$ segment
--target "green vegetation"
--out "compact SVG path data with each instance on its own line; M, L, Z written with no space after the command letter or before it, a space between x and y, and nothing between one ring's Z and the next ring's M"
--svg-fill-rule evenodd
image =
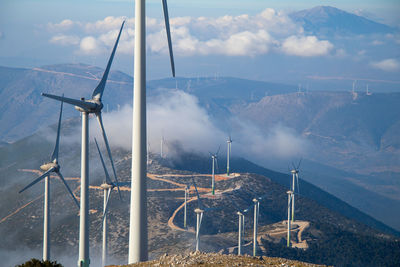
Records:
M39 260L34 258L20 265L15 266L18 267L62 267L64 266L60 264L55 261L54 262L50 261L46 260L48 261Z

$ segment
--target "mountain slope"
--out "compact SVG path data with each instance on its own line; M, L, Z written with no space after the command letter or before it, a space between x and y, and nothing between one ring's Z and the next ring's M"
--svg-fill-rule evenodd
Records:
M241 159L233 160L232 165L247 172L226 180L218 175L216 185L216 197L210 195L210 175L176 170L166 167L171 161L176 163L174 159L160 159L157 155L151 154L149 165L148 187L149 235L150 258L156 258L165 253L186 253L194 250L194 235L195 215L193 211L197 206L194 190L190 190L190 201L188 205L188 230L183 230L183 212L182 208L184 188L194 179L203 198L204 206L221 208L204 215L201 233L201 247L202 251L217 252L222 250L226 253L237 244L237 220L236 209L230 198L243 208L249 206L256 195L266 195L260 206L260 235L267 236L272 225L281 224L287 216L287 187L275 182L286 184L290 176L267 170ZM336 233L345 233L346 238L343 244L359 251L369 240L369 245L375 252L371 254L348 255L344 258L337 257L338 262L351 264L362 258L364 266L372 266L384 259L387 267L393 265L391 260L397 259L398 250L392 251L391 247L400 245L392 235L385 234L360 222L367 222L372 219L317 188L301 180L302 194L296 197L296 220L309 221L310 225L302 236L314 252L323 240L324 248L307 261L325 264L331 261L330 255L340 248L327 244L334 244ZM10 257L9 250L29 249L36 252L36 257L40 257L42 233L42 183L21 194L15 193L36 175L25 169L35 168L28 159L35 156L38 163L47 156L45 152L51 142L42 137L36 135L9 146L8 151L14 165L2 167L0 201L8 205L2 205L0 215L0 233L4 241L0 243L0 249L6 260ZM56 180L52 180L52 237L54 257L68 266L76 262L79 215L77 209L61 184ZM117 194L113 193L109 216L110 250L113 263L126 262L128 239L129 187L123 187L122 191L124 202L118 202ZM91 143L90 196L90 226L91 258L94 265L99 259L98 254L101 244L101 214L103 202L103 193L98 186L104 178L94 146ZM60 146L60 160L63 173L75 194L79 197L79 158L79 143ZM131 166L130 152L117 149L112 149L120 181L129 181ZM309 257L306 251L296 250L297 256L292 256L290 250L278 246L285 234L281 237L270 239L260 239L266 252L261 249L257 253L280 253L294 258ZM195 168L209 162L204 158L200 162L198 156L189 157L183 154L185 166ZM251 212L246 217L245 242L251 242L253 216ZM25 148L25 158L19 159L20 150L11 146ZM358 220L342 215L346 210ZM251 246L246 246L243 251L250 254ZM262 172L266 176L254 174L248 172ZM335 212L326 206L330 204ZM385 259L381 254L391 256ZM375 221L377 227L383 226ZM60 141L66 140L65 135Z
M290 16L294 21L300 23L306 32L317 34L332 35L339 34L362 34L385 33L390 33L394 32L394 29L386 25L379 23L373 21L357 15L349 13L331 6L319 6L312 8L292 13Z

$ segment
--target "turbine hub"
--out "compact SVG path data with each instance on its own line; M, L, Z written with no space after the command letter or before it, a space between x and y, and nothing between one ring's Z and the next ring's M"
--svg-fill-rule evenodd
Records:
M55 162L48 162L50 163L46 163L40 166L40 169L44 171L48 171L50 169L54 167L56 172L57 171L59 170L59 165Z
M196 213L202 213L205 211L200 209L201 208L197 208L193 211Z
M114 187L112 184L104 183L100 185L101 188L106 190L111 189Z

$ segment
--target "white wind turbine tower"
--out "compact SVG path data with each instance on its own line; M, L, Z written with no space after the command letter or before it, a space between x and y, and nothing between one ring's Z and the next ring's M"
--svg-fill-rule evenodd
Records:
M186 230L187 226L187 199L189 196L189 186L186 186L185 189L185 198L184 202L185 200L184 205L184 227Z
M134 92L133 96L134 104L133 108L132 161L131 194L130 217L129 242L129 250L128 263L130 264L148 260L147 214L147 197L146 192L147 188L146 181L147 177L146 162L146 89L146 41L145 22L146 18L145 13L145 0L135 0L135 40L134 63ZM168 13L167 0L162 0L163 7L172 73L175 78L175 73Z
M106 266L107 264L108 245L107 238L108 227L107 226L107 213L109 205L110 198L112 190L118 185L119 186L130 185L130 183L128 182L121 182L115 183L111 181L109 174L106 167L100 150L96 139L94 139L99 155L105 174L106 180L100 187L104 190L103 211L102 221L103 225L102 246L102 266Z
M210 151L209 154L211 155L212 161L212 195L216 194L215 193L215 170L216 166L218 169L218 163L217 161L218 155L220 148L220 146L215 154L212 154Z
M164 156L163 149L165 141L164 135L163 134L160 142L160 155L162 159Z
M254 207L254 221L253 232L253 256L256 256L257 248L257 244L258 226L259 215L260 201L268 194L265 194L261 196L256 196L252 199ZM247 189L255 195L256 195L256 193L248 188Z
M79 204L65 180L60 172L60 166L58 162L59 143L61 122L63 105L62 101L60 111L58 123L56 142L55 147L53 153L49 162L42 165L40 167L45 173L36 179L28 185L18 192L21 193L35 184L44 179L45 179L44 207L44 211L43 248L43 261L50 260L50 174L53 173L57 174L66 187L69 193L78 207L79 209Z
M291 203L293 200L293 191L289 191L291 190L287 191L288 197L288 214L287 227L288 225L287 232L287 247L290 247L290 234L291 224L290 217Z
M231 198L230 197L231 201L237 210L238 220L239 218L238 229L238 255L241 255L242 253L242 239L244 235L245 223L245 219L244 214L248 212L250 208L253 204L249 207L243 210L238 207L235 201Z
M197 197L198 206L194 211L196 214L196 251L199 251L200 249L200 231L203 215L204 212L206 212L214 210L218 210L220 208L208 208L203 205L202 201L197 189L196 183L195 183L193 177L192 180L195 190Z
M229 176L230 172L230 158L231 148L232 140L230 135L229 134L229 139L227 141L227 176Z
M292 175L292 179L291 190L293 192L292 197L291 204L292 206L291 211L292 215L291 219L293 223L294 221L295 203L295 195L294 195L296 191L299 192L299 177L298 172L299 174L299 168L302 160L300 160L297 167L292 163L293 167L293 168L291 171Z
M79 255L78 266L88 267L90 263L89 254L89 161L89 130L88 123L89 113L94 113L96 116L99 123L112 167L115 180L118 181L107 138L103 124L101 113L103 106L102 97L108 76L115 53L120 37L125 21L124 21L121 26L118 36L102 78L98 85L93 92L91 100L86 100L83 98L79 100L42 93L43 96L68 103L74 105L77 110L81 112L82 122L81 166L81 184L80 219L79 242ZM122 199L118 184L117 186L120 198Z

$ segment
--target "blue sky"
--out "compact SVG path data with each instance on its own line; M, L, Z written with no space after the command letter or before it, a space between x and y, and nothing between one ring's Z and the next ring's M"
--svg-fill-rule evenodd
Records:
M384 36L358 37L353 40L343 39L328 39L324 37L305 34L287 18L287 13L320 5L330 5L384 23L400 26L400 5L398 0L308 1L214 0L193 1L169 0L170 17L176 21L172 25L174 47L178 76L212 76L217 75L234 76L252 79L282 81L296 84L298 80L305 80L312 75L328 76L371 77L375 79L396 79L400 67L399 54L400 36ZM134 12L134 0L88 0L84 1L72 0L3 0L0 4L0 65L18 67L32 67L52 64L78 62L100 66L104 65L122 16L132 19ZM147 0L147 15L154 20L154 25L148 24L148 39L149 79L169 76L168 60L161 20L162 13L161 0ZM133 47L128 46L133 39L133 24L128 21L117 54L113 68L123 70L131 75L133 68ZM281 75L285 71L291 73L292 80L288 80ZM183 21L181 17L190 17L192 21ZM321 70L321 66L327 66L325 74ZM206 24L197 19L204 16ZM247 15L246 20L239 15ZM311 45L313 49L304 50ZM105 20L111 16L112 20Z

